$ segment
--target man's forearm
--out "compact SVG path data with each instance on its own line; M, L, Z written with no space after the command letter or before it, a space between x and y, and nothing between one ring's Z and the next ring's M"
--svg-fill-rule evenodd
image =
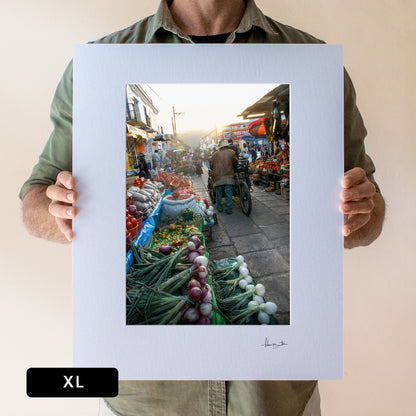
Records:
M344 247L349 249L360 246L366 246L372 243L379 236L381 232L385 214L385 203L383 198L380 193L376 193L373 198L374 206L369 222L359 229L348 236L344 238Z
M28 232L36 237L43 238L51 241L67 243L68 241L65 236L60 230L55 219L49 212L49 205L51 201L46 195L47 186L42 185L31 189L25 196L23 199L23 222Z

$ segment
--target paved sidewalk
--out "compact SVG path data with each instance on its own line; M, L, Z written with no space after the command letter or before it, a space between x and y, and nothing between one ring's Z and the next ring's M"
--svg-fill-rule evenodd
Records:
M233 199L233 214L229 215L224 212L217 214L218 221L212 230L212 240L205 242L211 259L218 259L243 255L251 273L256 282L264 284L266 288L266 299L275 302L279 308L276 317L280 324L289 324L290 314L290 213L289 202L273 192L265 192L264 188L257 186L253 186L252 197L252 210L249 216L244 215L240 209L238 199ZM207 176L206 172L200 177L193 175L192 179L194 192L201 198L206 198L210 202L207 187Z

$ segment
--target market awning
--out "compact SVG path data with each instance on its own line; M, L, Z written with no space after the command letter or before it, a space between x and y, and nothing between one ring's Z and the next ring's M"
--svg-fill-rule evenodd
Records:
M268 135L267 134L267 129L266 125L269 121L269 117L262 117L252 122L248 125L248 130L250 135L255 137Z
M262 141L260 140L266 139L266 135L255 136L257 137L250 135L252 134L247 133L241 137L241 140L248 141Z
M246 119L251 115L265 115L271 113L273 109L273 101L277 101L283 104L287 104L289 101L289 84L281 84L269 92L251 106L245 109L238 117L242 117Z
M140 121L129 120L128 119L127 124L144 130L149 133L158 133L158 132L145 124L144 122Z

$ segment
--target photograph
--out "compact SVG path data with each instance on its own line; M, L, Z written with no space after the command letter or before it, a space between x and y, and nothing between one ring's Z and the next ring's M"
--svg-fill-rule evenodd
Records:
M289 84L129 84L126 95L126 325L145 324L250 325L273 324L290 325L290 171Z
M343 171L342 49L336 45L218 45L175 45L88 45L76 45L73 67L73 172L80 195L89 195L74 204L78 214L73 223L73 240L74 364L78 366L104 365L116 367L123 379L188 379L223 378L262 380L311 377L336 378L342 375L342 213L337 209ZM232 345L238 346L235 357L258 354L257 367L237 368L220 352ZM205 363L197 368L182 364L193 341L204 338ZM99 182L91 166L91 153L100 163ZM228 70L218 67L216 58L231 60ZM311 187L311 173L319 182L319 187ZM150 59L146 66L139 65L144 54ZM154 359L169 365L151 366ZM133 349L138 353L132 361L128 352ZM160 62L172 62L169 72ZM96 236L105 219L105 231ZM247 56L253 58L242 66Z

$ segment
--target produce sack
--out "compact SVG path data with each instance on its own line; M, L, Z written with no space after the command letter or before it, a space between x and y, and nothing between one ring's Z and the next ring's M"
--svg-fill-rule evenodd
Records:
M195 203L193 194L192 196L186 199L180 200L169 200L166 196L163 200L163 204L162 208L161 215L173 217L175 218L180 216L183 211L188 207L192 208L192 203L196 204Z

